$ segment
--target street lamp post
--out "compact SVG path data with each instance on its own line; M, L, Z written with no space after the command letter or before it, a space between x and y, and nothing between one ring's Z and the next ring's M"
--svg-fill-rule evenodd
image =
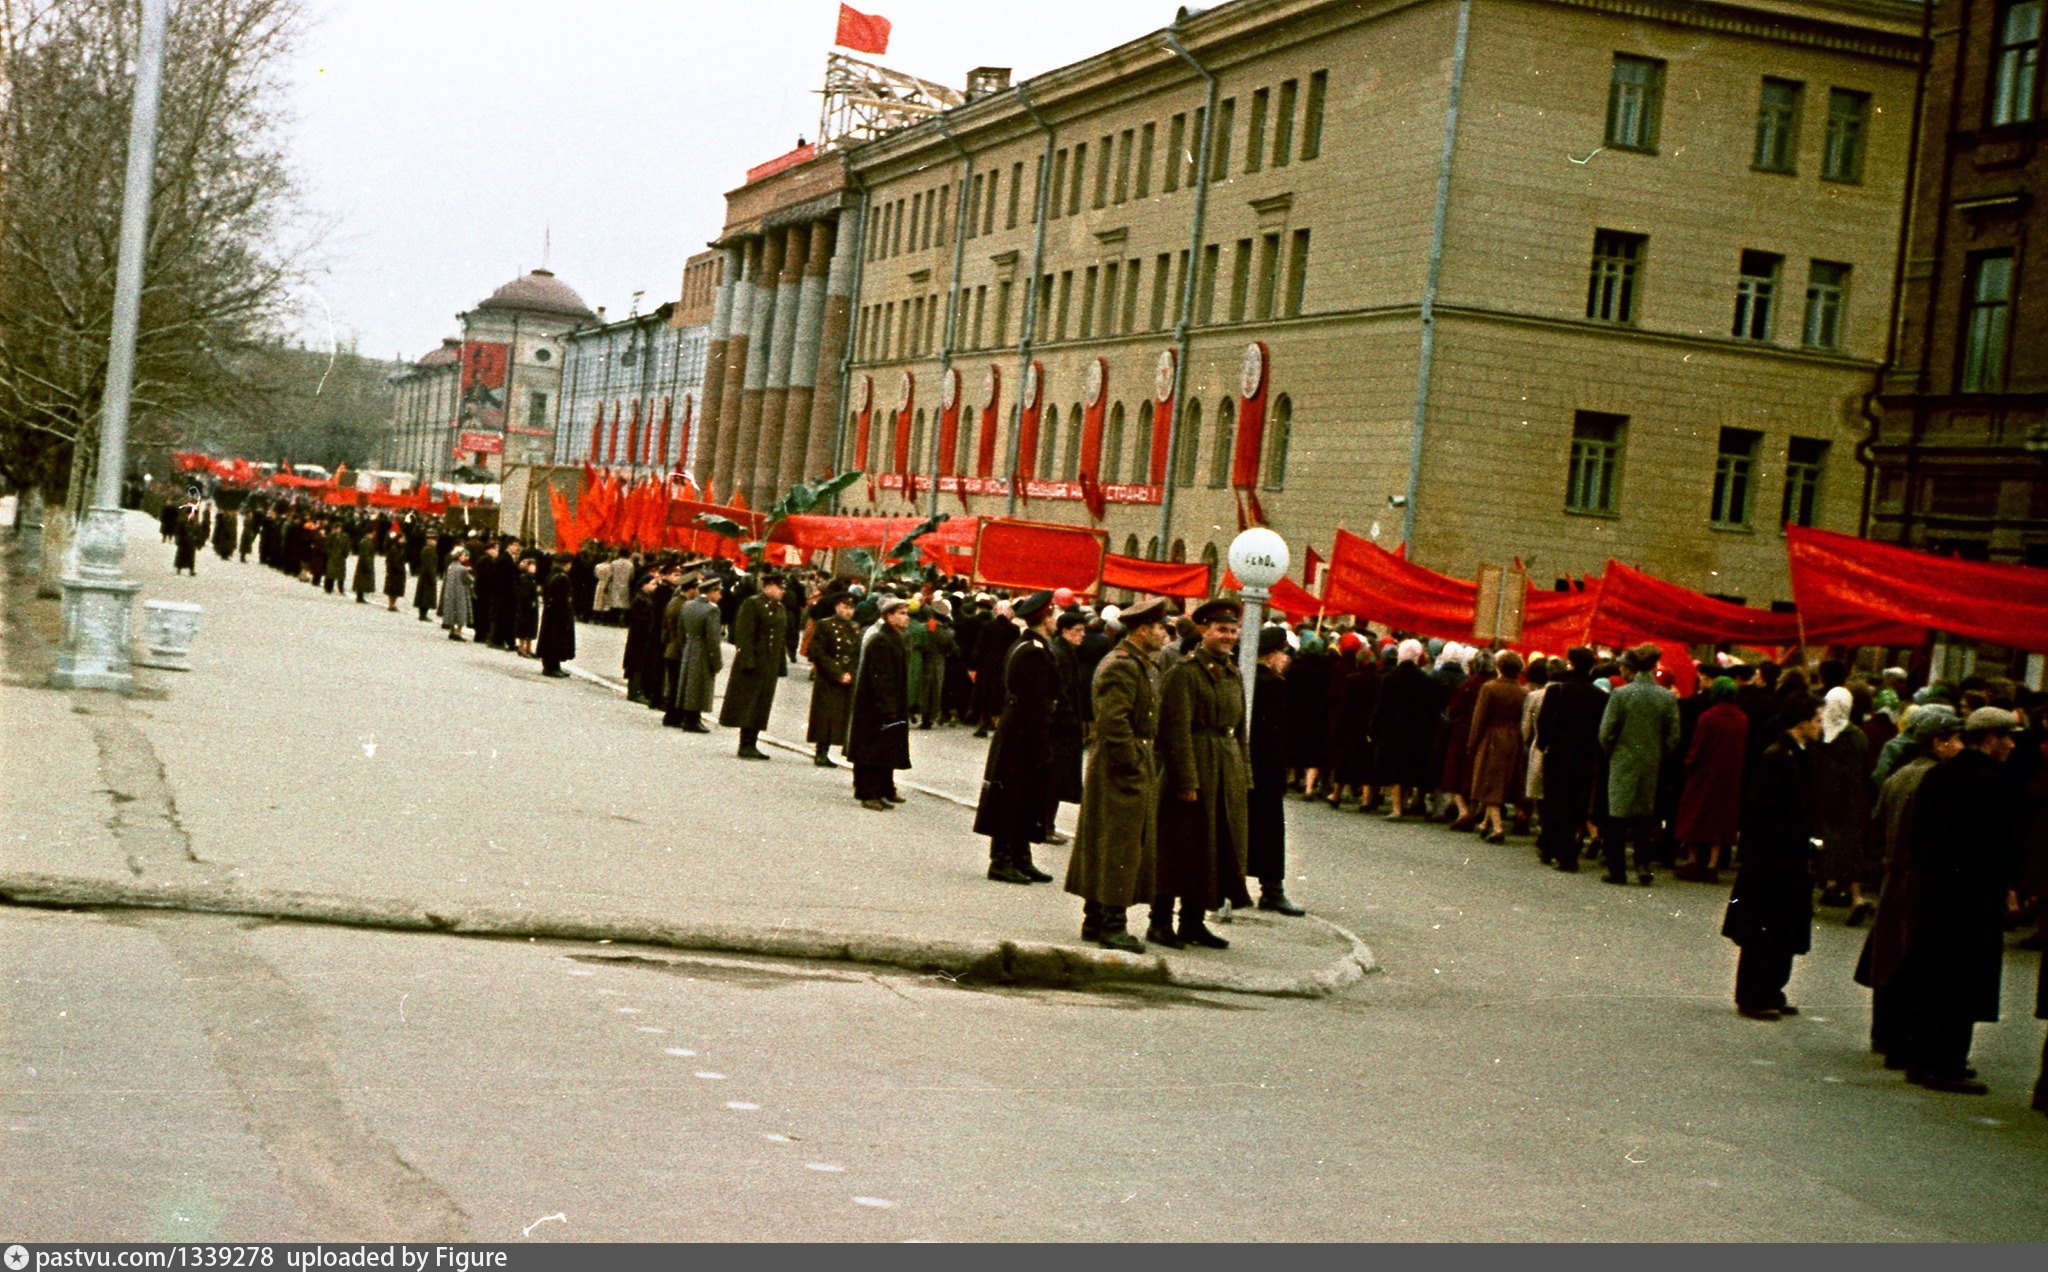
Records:
M133 599L141 584L124 578L125 530L120 500L124 472L147 241L169 0L141 0L140 44L136 65L107 375L102 406L94 497L77 532L74 571L62 579L62 636L51 683L60 688L132 690L130 654Z
M1238 651L1239 669L1244 688L1246 737L1250 737L1250 724L1256 685L1258 635L1263 622L1264 605L1272 585L1285 576L1290 564L1289 550L1284 538L1268 528L1255 527L1242 532L1234 538L1226 554L1230 568L1240 584L1240 594L1244 607Z

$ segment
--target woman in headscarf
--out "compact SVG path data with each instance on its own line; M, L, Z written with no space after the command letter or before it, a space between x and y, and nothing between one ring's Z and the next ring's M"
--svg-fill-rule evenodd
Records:
M1374 747L1374 772L1376 783L1390 793L1390 819L1427 812L1425 800L1430 778L1429 761L1438 712L1437 690L1422 667L1426 647L1413 638L1402 641L1397 649L1395 668L1384 677L1371 726Z
M1718 872L1740 829L1742 781L1748 747L1748 717L1736 703L1738 691L1735 682L1726 676L1714 679L1706 693L1708 705L1697 720L1685 759L1685 776L1674 831L1685 856L1676 871L1677 877L1718 883Z
M440 616L449 640L460 642L465 639L461 631L473 622L473 580L469 566L470 554L466 547L457 546L444 573L440 589Z
M1299 649L1285 678L1288 766L1295 774L1305 796L1313 799L1326 764L1332 661L1319 634L1305 626L1301 631Z
M1843 685L1829 689L1823 699L1821 739L1813 749L1811 764L1816 832L1821 841L1819 861L1824 901L1845 896L1850 906L1848 926L1860 926L1875 908L1863 897L1864 886L1876 884L1868 847L1868 831L1874 799L1868 737L1856 726L1854 694Z
M1518 800L1522 792L1523 769L1521 727L1524 701L1529 691L1519 682L1524 662L1514 651L1502 652L1497 659L1483 651L1474 658L1474 681L1480 681L1482 667L1489 662L1498 674L1484 680L1475 696L1466 738L1470 759L1472 803L1481 809L1480 829L1488 843L1499 844L1506 840L1503 807Z

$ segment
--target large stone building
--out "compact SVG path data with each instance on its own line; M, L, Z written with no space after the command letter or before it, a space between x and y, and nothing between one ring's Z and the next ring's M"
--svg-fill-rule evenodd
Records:
M680 306L671 301L644 315L572 329L563 335L564 361L553 459L556 464L588 463L635 473L688 470L699 431L698 422L708 324L678 322Z
M562 371L564 332L596 317L579 296L546 269L537 269L509 281L468 311L457 315L463 332L394 376L395 398L389 442L377 462L380 467L415 472L425 481L442 479L457 465L498 478L507 464L546 462L555 449L555 426Z
M1540 582L1598 570L1610 555L1705 590L1761 603L1787 598L1781 519L1854 530L1861 496L1861 406L1885 349L1920 31L1916 8L1889 0L1771 0L1753 5L1657 0L1235 0L1153 34L845 150L780 173L837 218L836 286L849 228L859 225L849 399L842 414L820 378L804 449L837 432L839 465L878 474L872 501L856 486L852 506L883 512L956 508L1104 524L1118 551L1213 561L1254 505L1296 545L1326 545L1340 524L1455 575L1520 556ZM775 339L759 307L817 265L815 231L800 239L765 212L727 232L728 279L761 280L722 343L749 371L737 400L728 371L719 468L753 473L752 492L791 470L747 405L778 381L741 337Z
M2043 0L1939 0L1929 11L1931 62L1920 128L1896 342L1877 402L1867 516L1869 536L1974 558L2048 566L2048 289L2027 290L2027 244L2035 233L2048 233L2048 209L2039 200L2048 185L2039 66L2043 36Z

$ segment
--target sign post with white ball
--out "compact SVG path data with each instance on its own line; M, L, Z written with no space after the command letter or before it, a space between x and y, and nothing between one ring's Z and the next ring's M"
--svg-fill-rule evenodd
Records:
M1227 552L1228 566L1239 582L1243 611L1238 651L1238 663L1245 696L1245 728L1248 739L1255 690L1258 640L1264 616L1264 605L1271 587L1286 575L1290 562L1289 550L1284 538L1263 526L1242 531L1232 542Z

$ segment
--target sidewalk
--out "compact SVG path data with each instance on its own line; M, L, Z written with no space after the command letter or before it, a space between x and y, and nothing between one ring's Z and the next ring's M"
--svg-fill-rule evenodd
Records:
M769 765L735 761L732 734L683 735L593 676L617 677L619 633L579 627L580 680L546 681L529 660L446 639L436 625L324 593L262 567L201 555L198 578L173 576L152 523L131 515L129 567L146 597L197 602L206 607L189 674L138 670L139 694L128 699L45 688L56 609L8 579L1 713L10 722L0 760L0 814L7 829L0 893L21 900L83 904L161 904L387 926L629 941L876 962L988 979L1068 983L1107 979L1286 994L1329 993L1370 970L1372 956L1348 932L1320 922L1245 915L1227 930L1233 949L1130 957L1079 943L1077 900L1050 884L1027 889L985 881L985 846L962 803L979 787L980 745L963 730L915 733L911 779L934 790L887 814L864 812L850 798L850 777L780 751ZM778 694L775 736L801 740L808 671L794 670ZM1059 876L1066 850L1046 849L1039 864Z

